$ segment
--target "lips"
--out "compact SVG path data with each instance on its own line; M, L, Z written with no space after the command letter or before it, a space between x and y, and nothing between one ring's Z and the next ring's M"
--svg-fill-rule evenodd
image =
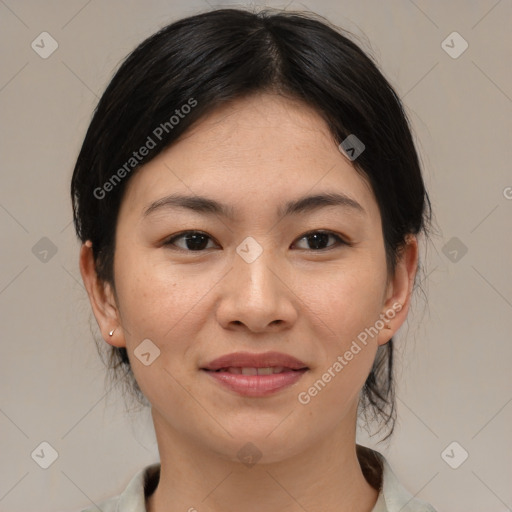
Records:
M308 369L307 365L303 362L294 357L287 354L276 352L255 353L243 352L238 352L225 355L215 359L201 369L216 372L221 371L246 375L267 375L273 373L281 373L289 371Z
M257 354L246 352L239 352L222 356L212 361L201 369L206 375L223 388L245 397L267 397L277 393L297 383L309 369L303 362L287 354L276 352L269 352Z
M224 372L233 374L250 375L268 375L282 373L284 372L297 371L292 369L281 366L265 367L260 368L254 367L231 367L223 368L216 370L210 370L208 371L220 372Z

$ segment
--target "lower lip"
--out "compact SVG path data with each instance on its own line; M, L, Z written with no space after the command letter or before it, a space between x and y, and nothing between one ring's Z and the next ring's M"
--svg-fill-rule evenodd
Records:
M202 370L221 384L243 396L258 397L262 397L270 395L292 385L300 379L307 369L291 371L267 375L249 375L235 374L227 372L219 372Z

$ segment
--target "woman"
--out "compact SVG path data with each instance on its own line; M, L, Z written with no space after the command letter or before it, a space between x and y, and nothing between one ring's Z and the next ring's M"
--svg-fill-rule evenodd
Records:
M103 340L111 345L111 368L126 371L135 395L150 406L161 460L137 473L122 494L99 505L103 512L118 510L139 512L259 510L362 512L434 511L430 505L411 496L401 485L380 452L355 444L357 416L372 411L392 433L395 417L392 337L406 319L418 267L418 236L429 228L430 205L407 120L398 97L376 66L353 42L318 16L269 11L256 14L228 8L186 18L169 25L139 45L120 67L100 100L79 155L72 180L75 228L81 241L80 269Z

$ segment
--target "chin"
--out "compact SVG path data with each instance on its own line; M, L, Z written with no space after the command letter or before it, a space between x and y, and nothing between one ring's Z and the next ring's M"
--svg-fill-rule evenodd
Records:
M240 425L236 428L225 425L227 429L233 437L226 436L219 442L213 442L212 449L224 459L251 467L255 464L270 464L282 462L298 454L307 448L305 439L298 438L297 433L299 426L284 428L283 423L279 424L286 415L280 417L279 421L271 421L255 423L253 417L253 424L243 429Z

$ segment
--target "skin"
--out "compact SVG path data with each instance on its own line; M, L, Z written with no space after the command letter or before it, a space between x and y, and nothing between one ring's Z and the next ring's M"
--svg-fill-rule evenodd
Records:
M201 512L251 511L371 512L379 493L365 480L356 455L356 418L359 393L370 371L379 345L385 345L406 319L418 260L417 239L410 235L393 276L387 274L380 213L371 187L339 150L320 115L305 105L276 95L260 94L224 106L199 122L178 141L140 169L129 181L121 206L117 227L114 266L115 288L97 279L89 241L81 247L80 268L98 325L106 342L128 350L136 380L150 402L161 461L160 484L147 502L149 512L187 511L193 507ZM269 350L287 352L305 363L310 369L293 385L265 398L243 397L221 386L199 368L218 356L237 351L262 352ZM297 395L312 386L362 332L398 302L403 308L382 328L306 406L298 402ZM173 193L207 196L234 208L234 219L177 208L161 208L144 218L143 211L154 201ZM341 192L356 200L366 210L364 216L341 206L329 206L283 218L276 215L277 208L285 202L320 192ZM189 250L183 237L165 246L171 236L191 228L207 234L202 251ZM160 356L146 367L132 354L142 340L149 338L160 350ZM254 262L248 264L235 250L248 235L254 238L264 251ZM250 468L239 460L236 453L250 440L263 456ZM329 230L352 245L339 245L331 235L319 249L304 234L316 230Z

